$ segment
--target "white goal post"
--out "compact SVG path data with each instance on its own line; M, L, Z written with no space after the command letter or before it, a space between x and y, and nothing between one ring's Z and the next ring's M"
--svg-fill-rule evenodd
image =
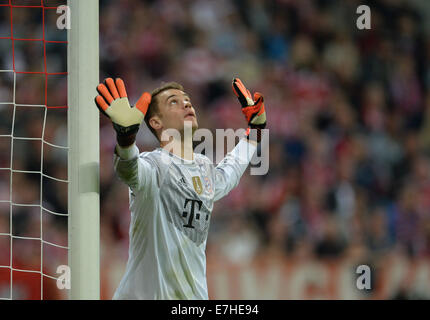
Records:
M99 80L99 0L68 0L71 23L68 32L68 125L69 153L68 166L69 187L68 192L69 232L69 263L71 274L71 282L70 299L100 299L100 253L99 198L99 112L94 104L95 90Z

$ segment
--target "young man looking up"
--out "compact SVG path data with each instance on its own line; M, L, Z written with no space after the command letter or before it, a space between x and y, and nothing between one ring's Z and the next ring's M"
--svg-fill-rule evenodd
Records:
M130 239L129 256L125 273L114 295L113 299L209 299L206 278L206 260L205 251L209 225L214 202L228 194L238 183L256 150L257 143L261 141L261 130L266 126L266 116L262 95L256 92L253 97L238 78L233 79L233 90L240 102L248 124L246 135L226 157L216 167L205 155L193 153L192 133L187 135L186 123L191 125L193 132L199 127L195 111L190 98L181 85L172 82L155 89L151 94L144 92L134 107L130 107L123 80L109 78L97 87L99 94L96 98L96 104L100 111L111 119L117 135L117 143L114 156L114 168L119 178L129 186L129 195L131 218L129 235ZM151 152L140 153L135 143L135 138L143 119L160 142L160 147ZM168 129L175 129L179 134L163 139ZM258 130L254 141L250 133L250 129Z

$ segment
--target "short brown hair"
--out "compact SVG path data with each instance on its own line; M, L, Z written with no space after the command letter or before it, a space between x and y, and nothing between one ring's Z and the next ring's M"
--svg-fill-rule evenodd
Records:
M153 116L158 115L159 115L159 111L157 95L161 93L166 90L173 89L184 91L184 89L182 85L178 83L174 82L170 82L166 83L162 83L162 85L151 92L151 102L148 107L146 115L144 119L146 124L150 130L160 142L159 136L158 138L156 131L150 126L149 121Z

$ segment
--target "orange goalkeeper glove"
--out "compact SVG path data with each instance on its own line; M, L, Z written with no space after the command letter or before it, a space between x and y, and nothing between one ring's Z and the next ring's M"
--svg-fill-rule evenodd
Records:
M131 145L134 141L140 125L146 114L149 105L151 101L151 96L148 92L144 92L139 99L134 107L130 106L123 80L118 77L115 82L112 78L108 78L96 87L99 94L95 99L96 105L105 116L109 117L113 124L114 129L116 130L118 143L122 146Z
M253 138L252 135L250 137L250 130L253 129L257 130L256 142L261 142L261 130L266 127L266 116L263 96L259 92L255 92L253 97L248 89L247 89L239 78L234 78L232 84L233 90L239 101L242 107L242 111L245 116L248 123L248 128L246 134L247 139Z

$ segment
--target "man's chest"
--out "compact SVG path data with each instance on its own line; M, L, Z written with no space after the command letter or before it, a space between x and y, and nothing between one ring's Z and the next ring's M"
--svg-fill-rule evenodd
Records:
M199 245L207 238L207 236L214 200L214 181L212 172L209 166L203 164L189 165L175 165L170 166L161 186L160 195L160 200L166 218L178 229Z

